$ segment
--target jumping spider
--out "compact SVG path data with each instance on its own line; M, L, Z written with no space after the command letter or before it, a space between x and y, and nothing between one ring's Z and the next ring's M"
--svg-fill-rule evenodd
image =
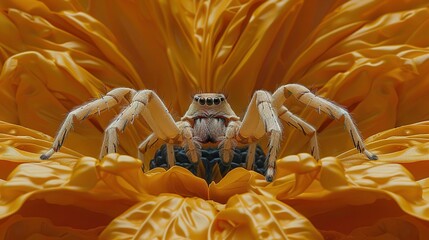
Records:
M268 182L272 181L275 175L276 161L282 133L279 119L296 128L311 138L310 143L311 154L319 160L319 151L317 142L316 131L313 127L292 113L283 105L286 99L292 95L299 101L329 115L335 119L343 121L357 150L371 160L376 160L377 156L366 149L358 130L351 117L346 110L327 100L317 96L304 86L297 84L289 84L280 87L272 94L266 91L259 90L255 92L253 96L242 121L233 111L223 94L211 93L196 94L187 111L180 121L175 121L160 98L152 90L144 90L138 91L127 88L116 88L109 92L103 97L88 103L70 112L59 130L51 148L39 158L47 159L60 149L75 120L83 120L89 116L114 106L122 102L129 104L106 129L100 157L117 151L118 141L118 130L124 130L128 123L132 123L135 117L141 113L153 132L138 146L138 156L141 160L145 152L154 142L160 139L166 142L168 163L170 167L175 165L174 145L183 145L191 162L199 163L201 145L218 144L222 161L226 165L231 162L233 150L237 143L249 144L246 167L252 170L257 141L267 134L269 139L266 163L267 169L265 178Z

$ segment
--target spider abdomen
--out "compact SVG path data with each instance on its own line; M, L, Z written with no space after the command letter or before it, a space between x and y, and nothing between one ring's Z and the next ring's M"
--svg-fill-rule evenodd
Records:
M193 134L195 139L199 142L203 144L208 143L216 143L221 141L225 134L225 130L226 128L224 120L225 119L213 117L202 117L204 118L199 118L195 119L193 129Z

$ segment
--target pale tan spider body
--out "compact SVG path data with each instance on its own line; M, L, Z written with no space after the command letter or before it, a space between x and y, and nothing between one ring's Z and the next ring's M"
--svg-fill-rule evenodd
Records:
M364 154L371 160L376 160L377 156L366 150L362 139L350 115L346 110L327 100L315 95L302 85L296 84L289 84L280 87L273 94L260 90L255 92L242 120L236 115L223 94L210 93L196 94L189 108L180 121L175 122L173 118L159 97L151 90L136 91L128 88L118 88L111 91L105 96L84 105L70 112L60 129L53 143L53 147L40 157L46 160L59 150L72 126L74 120L82 120L90 115L101 112L122 102L130 103L106 129L100 157L117 151L118 141L118 131L122 130L137 117L141 114L153 132L138 146L138 157L143 160L143 155L152 144L160 139L166 142L168 163L170 167L175 164L174 145L180 145L184 147L191 162L198 163L200 158L202 145L217 144L219 148L221 158L224 164L230 164L236 143L249 144L246 166L247 169L252 169L254 160L257 141L267 135L268 140L266 181L272 181L275 174L275 164L282 134L281 120L303 132L303 134L310 137L310 151L315 158L319 160L319 151L317 141L316 131L312 126L293 114L283 105L286 99L292 95L299 101L329 115L333 118L344 122L345 127L358 151Z

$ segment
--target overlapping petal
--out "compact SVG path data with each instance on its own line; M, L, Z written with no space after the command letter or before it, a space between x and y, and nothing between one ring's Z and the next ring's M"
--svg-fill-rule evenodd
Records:
M184 239L188 238L201 239L206 239L208 235L208 230L217 212L216 208L210 203L198 198L184 198L180 196L172 195L163 195L158 197L149 197L134 206L111 222L105 230L100 236L101 239L153 239L157 238L172 239ZM164 228L164 232L159 230Z
M319 237L318 232L312 229L310 222L319 230L335 230L342 234L372 222L382 221L387 216L400 217L407 213L415 218L406 221L424 231L429 215L428 181L429 177L416 181L411 173L387 156L394 154L389 148L379 148L380 161L362 162L363 157L357 155L340 158L325 158L317 162L308 154L291 156L278 160L278 178L269 185L260 174L240 169L229 172L219 183L213 183L207 186L204 180L179 167L161 171L156 169L145 174L141 170L141 161L128 156L113 154L107 156L100 161L92 158L84 157L75 162L67 161L57 161L39 162L36 154L44 143L46 136L14 125L3 123L3 136L8 136L9 149L18 150L29 159L23 163L5 157L1 161L12 162L18 165L1 184L2 217L33 213L31 209L35 207L56 209L75 209L67 215L70 221L84 217L101 225L91 226L95 228L108 226L104 231L105 236L140 236L149 225L148 220L151 211L162 211L163 207L152 205L171 202L172 207L198 214L199 209L211 212L207 219L211 219L202 230L198 224L197 234L208 234L214 238L232 236L243 231L253 236L265 236L266 231L248 223L262 221L250 216L253 220L246 221L242 218L226 220L235 215L246 214L246 211L262 211L261 215L279 227L291 225L274 222L285 217L275 217L278 208L270 205L271 200L286 212L296 210L309 220L298 216L287 218L296 221L305 221L296 224L301 230L279 229L279 233L314 234ZM383 146L382 142L396 138L397 144L409 144L404 151L416 148L421 149L429 149L429 136L418 131L429 127L428 122L400 127L396 132L402 132L403 136L386 132L372 138L370 144ZM35 143L32 148L19 148L23 145L10 144L11 140L19 143L21 137L10 134L12 128L30 132L28 139ZM429 159L426 154L415 154L414 159L406 164L427 164ZM341 209L344 218L349 219L351 214L358 209L362 212L351 220L337 224L341 217L335 214ZM53 209L36 215L59 221ZM186 220L180 220L170 219L173 230L184 224L193 224ZM159 221L154 218L150 219L151 224L160 224L170 218L159 217ZM142 222L132 226L124 223L134 217ZM221 221L238 221L235 225L222 225ZM186 212L179 212L177 216L189 217ZM127 226L135 230L124 230L121 226ZM419 136L420 141L408 141ZM379 209L375 214L370 212L375 208ZM159 194L163 195L159 198L151 197ZM69 157L75 158L71 151ZM244 194L235 198L235 194ZM174 193L180 195L164 195ZM245 205L236 207L240 203ZM360 164L351 164L356 161Z
M281 202L271 198L247 193L249 194L237 195L230 198L224 209L219 212L210 227L210 239L235 239L239 238L254 239L322 239L320 234L309 221L294 210Z

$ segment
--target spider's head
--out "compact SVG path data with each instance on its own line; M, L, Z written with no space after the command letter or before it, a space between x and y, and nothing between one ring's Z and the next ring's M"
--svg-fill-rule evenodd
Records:
M218 93L201 93L193 96L193 99L188 110L185 115L182 119L191 119L203 117L217 117L231 119L238 119L238 118L233 111L227 101L225 95Z

